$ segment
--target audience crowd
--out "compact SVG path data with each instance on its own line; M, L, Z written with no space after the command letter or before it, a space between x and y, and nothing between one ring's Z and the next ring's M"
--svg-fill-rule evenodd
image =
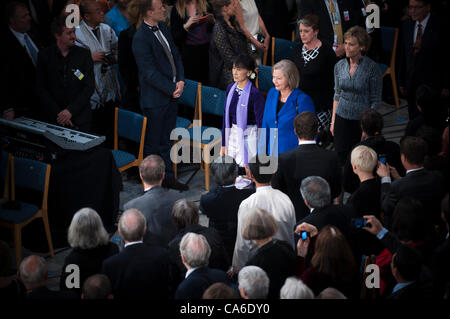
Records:
M390 1L328 0L210 0L24 1L16 0L3 3L6 19L2 26L5 44L0 71L7 81L1 88L0 117L9 120L23 116L105 136L112 143L113 109L119 105L148 117L144 159L138 168L144 194L126 203L116 226L121 241L113 242L96 211L86 207L75 213L66 233L71 250L61 271L60 291L47 289L48 267L47 260L34 254L22 260L15 276L8 272L11 261L7 244L0 241L0 296L4 299L140 299L408 299L450 299L450 232L448 153L448 112L450 81L450 62L444 55L449 10L447 1L417 0ZM216 186L201 197L199 205L182 196L187 187L175 180L169 156L169 133L175 126L178 99L183 92L186 78L226 91L222 128L224 135L220 154L210 166ZM398 78L400 95L407 100L409 123L399 144L385 139L383 117L377 109L391 97L390 85L383 87L383 76L377 63L385 62L380 31L365 24L365 6L374 3L380 6L382 26L400 28L396 59L398 67L390 76ZM289 56L272 66L274 88L262 93L253 79L265 55L271 57L271 37L300 41ZM67 10L72 3L79 6L82 21L77 28L66 25ZM317 140L320 132L327 132L334 141L327 149ZM373 266L379 270L374 286L366 283ZM200 213L208 216L209 226L199 225ZM72 277L72 265L78 266L78 281Z

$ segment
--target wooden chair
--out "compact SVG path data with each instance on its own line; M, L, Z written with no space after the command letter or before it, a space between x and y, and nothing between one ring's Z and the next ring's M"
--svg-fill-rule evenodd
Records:
M272 37L272 66L279 61L283 59L288 59L291 57L293 49L298 45L298 43L291 41L279 38L276 38Z
M199 149L201 155L201 166L204 166L205 174L205 189L210 190L210 171L209 173L210 163L220 154L215 154L211 155L211 151L221 142L221 130L214 127L203 126L202 119L202 113L219 116L223 116L226 95L225 91L213 87L205 86L201 86L199 90L197 120L192 127L188 128L189 136L186 136L177 141L171 151L171 158L173 158L175 178L177 175L177 166L179 147L187 146Z
M187 79L185 79L185 85L182 94L178 100L178 104L186 106L190 108L194 109L194 120L198 117L197 111L198 97L201 85L199 82ZM177 117L176 125L177 129L179 127L185 128L189 127L193 124L190 120L183 117Z
M50 256L54 258L54 253L48 218L48 208L47 204L51 166L48 164L28 159L10 157L9 166L10 170L11 190L11 195L8 200L15 203L15 188L19 187L28 189L42 193L42 202L41 207L22 201L17 201L18 208L0 208L0 226L10 228L13 233L14 243L16 255L16 264L18 268L22 259L22 229L32 221L38 218L42 218L49 248Z
M399 29L390 27L381 27L382 46L382 50L385 52L390 53L390 64L388 65L382 63L378 63L379 68L382 74L383 79L386 75L390 75L391 79L394 96L396 108L398 109L400 105L399 100L396 78L395 60L398 40Z
M134 166L139 166L143 159L143 151L147 122L147 118L140 114L119 108L115 107L114 148L112 152L117 167L120 172L124 171ZM118 149L118 141L119 137L125 138L134 142L139 143L139 150L137 155L134 155L128 152Z
M259 65L257 71L256 86L259 90L267 95L268 92L274 85L272 81L272 67L263 65Z

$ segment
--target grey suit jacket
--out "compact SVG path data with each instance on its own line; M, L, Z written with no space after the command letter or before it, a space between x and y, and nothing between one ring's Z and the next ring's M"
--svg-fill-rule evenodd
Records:
M154 186L142 195L128 202L124 206L124 210L133 208L137 209L143 213L147 221L147 231L163 246L167 246L170 240L174 238L177 233L176 227L172 220L171 215L173 204L179 199L183 198L182 194L173 190L164 189L158 186Z

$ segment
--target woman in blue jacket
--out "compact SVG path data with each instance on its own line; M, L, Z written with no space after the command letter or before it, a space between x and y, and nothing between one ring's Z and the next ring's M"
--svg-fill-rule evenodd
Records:
M314 103L310 97L298 88L299 80L299 74L296 66L291 60L281 60L272 67L273 82L275 87L270 90L267 96L262 123L261 137L259 147L259 153L265 153L271 156L277 156L298 146L298 139L294 131L293 123L296 116L305 111L310 111L315 113Z

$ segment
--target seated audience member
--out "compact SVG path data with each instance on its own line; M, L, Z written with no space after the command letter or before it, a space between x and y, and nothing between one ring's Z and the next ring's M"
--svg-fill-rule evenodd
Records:
M239 206L243 200L247 198L255 192L253 189L239 189L234 185L235 181L238 176L238 166L232 157L225 155L217 158L211 165L210 171L217 186L209 191L208 193L201 196L200 201L200 211L209 218L209 227L217 230L221 236L225 245L229 258L232 258L236 239L237 229L237 223Z
M427 145L423 139L409 136L401 140L400 149L402 163L406 171L405 177L400 177L397 171L388 164L386 165L379 163L377 173L382 178L381 185L381 208L385 215L385 225L390 226L389 218L391 218L395 206L400 199L405 196L409 196L420 200L427 211L427 217L436 224L440 224L441 221L439 217L440 210L439 205L441 200L444 195L444 179L441 173L436 171L429 171L423 167L424 162L427 151ZM391 176L394 180L391 184Z
M81 299L113 299L111 283L108 277L102 274L96 274L87 278L84 283L82 290Z
M272 237L277 231L277 225L273 216L263 209L253 208L245 215L243 220L242 237L246 240L255 242L258 248L252 257L248 261L246 265L252 265L257 266L265 271L270 281L268 299L278 299L281 287L286 279L294 274L296 262L296 256L294 251L288 243L282 240L273 239Z
M217 282L219 283L212 284L208 289L207 288L203 294L202 299L238 299L238 297L235 290L229 286L221 282Z
M144 194L124 204L124 210L133 208L137 209L144 215L147 222L147 229L151 235L154 243L162 247L166 247L169 241L173 239L177 232L176 228L171 217L171 213L174 203L183 196L174 190L167 189L163 189L161 185L165 175L165 165L163 159L157 155L149 155L140 163L139 171L144 190ZM143 239L147 242L148 236Z
M341 192L341 169L338 163L338 157L336 152L324 149L316 145L315 139L318 131L319 123L315 114L311 112L303 112L295 117L294 123L295 133L298 138L299 147L280 155L278 169L272 180L272 187L280 190L289 196L295 207L297 221L307 216L309 212L299 193L300 184L303 179L309 176L321 176L328 182L331 188L331 194L332 198L338 197Z
M295 277L288 277L285 282L280 291L280 299L314 299L314 294L311 289L304 284L303 281Z
M378 161L377 153L369 147L361 145L353 149L351 153L351 163L353 171L358 177L360 181L359 187L356 189L348 199L346 204L352 207L359 217L360 216L371 214L379 217L381 209L380 204L381 191L380 181L376 178L375 171Z
M109 257L118 253L119 249L115 243L109 241L109 237L107 232L104 227L101 219L97 212L90 208L83 208L74 215L68 230L68 242L72 249L65 259L61 274L60 285L61 290L69 289L80 294L81 292L80 288L68 288L66 281L68 276L72 275L72 270L66 270L66 266L74 264L79 267L80 281L81 287L86 279L92 275L99 273L101 270L103 261Z
M421 300L431 298L430 291L426 285L427 284L420 281L420 277L422 270L422 259L420 253L414 248L407 245L401 245L393 256L391 263L391 267L392 273L397 283L388 299L402 300L413 299Z
M269 278L264 270L257 266L245 266L239 271L238 278L238 287L240 294L243 299L267 299L269 292L269 287L270 283Z
M48 267L44 258L34 255L30 255L21 262L18 273L19 273L19 277L26 289L26 299L31 299L35 300L42 299L75 299L79 298L76 294L70 291L52 291L45 286L48 279Z
M165 299L169 297L171 287L170 272L170 261L168 253L166 249L149 245L143 243L143 237L146 231L146 220L143 214L136 209L129 209L124 212L120 218L118 228L119 234L125 242L125 247L120 253L108 258L104 261L101 273L105 274L111 281L113 295L118 299Z
M88 131L92 130L92 113L90 103L90 99L95 89L95 81L93 69L93 61L89 50L76 46L75 43L76 37L74 28L66 28L66 16L62 15L55 18L52 24L52 33L56 39L56 43L47 48L39 51L37 67L37 87L41 103L44 105L46 121L60 126L64 126L75 130Z
M341 292L336 289L332 287L329 287L325 289L315 298L318 299L347 299Z
M384 124L382 115L377 111L373 109L367 109L361 114L360 124L362 132L362 141L354 146L364 145L373 149L378 155L386 158L386 162L391 166L395 167L401 176L404 176L404 170L400 158L400 149L398 144L392 141L387 141L385 137L382 135L382 131ZM351 163L350 153L344 165L343 180L343 187L345 192L352 193L358 188L359 182L358 176L354 174Z
M180 243L180 253L182 261L187 270L186 277L177 288L175 295L175 299L201 299L205 290L213 284L217 282L230 283L230 280L228 276L224 271L207 267L211 253L211 249L206 238L202 235L191 233L186 233L183 237Z
M1 67L1 73L5 80L0 87L2 99L0 103L0 118L12 120L16 117L24 116L33 118L37 118L42 111L40 107L38 91L36 87L36 70L39 48L39 41L30 32L32 19L28 8L25 3L16 1L10 1L6 6L5 11L8 28L2 28L3 44Z
M285 240L294 249L294 236L293 231L295 224L295 212L293 204L287 195L278 190L274 189L270 186L270 182L272 174L274 158L258 155L250 160L248 173L251 179L255 182L256 192L241 203L238 213L238 225L236 241L232 263L233 268L232 271L235 275L243 267L255 252L256 247L253 243L246 241L242 238L243 222L246 216L252 208L264 209L273 216L277 225L277 231L273 237L279 240Z
M299 226L301 231L309 232L309 236L306 240L300 239L297 245L297 253L299 257L299 269L300 279L317 295L324 289L328 287L335 287L350 298L359 298L359 278L354 256L350 247L347 241L340 230L333 226L327 226L319 232L314 226L304 223ZM305 257L307 256L311 239L316 236L314 248L314 253L311 259L311 266L305 269Z
M303 223L307 223L316 227L319 231L327 225L332 225L338 228L347 236L349 233L349 228L350 218L354 216L354 212L346 206L340 205L333 205L331 202L331 193L329 185L325 179L319 176L309 176L302 180L300 188L300 192L304 202L309 211L308 215L297 223L297 226ZM299 230L296 231L298 234Z
M126 29L131 25L128 21L127 7L130 0L118 0L111 10L106 13L104 19L106 24L108 24L114 31L118 38L121 32Z
M212 268L220 269L226 271L229 269L230 263L230 258L227 253L222 240L218 232L213 228L205 227L199 224L199 216L198 209L195 203L186 199L181 199L175 202L172 212L172 219L178 230L178 232L174 239L168 243L169 252L173 263L177 265L177 278L179 284L185 277L186 269L181 259L179 246L182 238L188 232L204 235L211 249L211 254L208 265Z
M18 299L23 297L24 293L24 287L22 283L16 278L12 279L8 278L9 273L8 273L11 263L11 256L10 252L9 247L6 242L0 240L0 300Z
M439 246L435 249L434 254L432 260L431 267L433 279L433 298L441 298L444 296L446 288L450 283L450 275L448 270L450 269L450 238L449 234L450 228L449 197L448 192L442 201L441 206L441 216L445 223L446 231L447 232L445 241Z

